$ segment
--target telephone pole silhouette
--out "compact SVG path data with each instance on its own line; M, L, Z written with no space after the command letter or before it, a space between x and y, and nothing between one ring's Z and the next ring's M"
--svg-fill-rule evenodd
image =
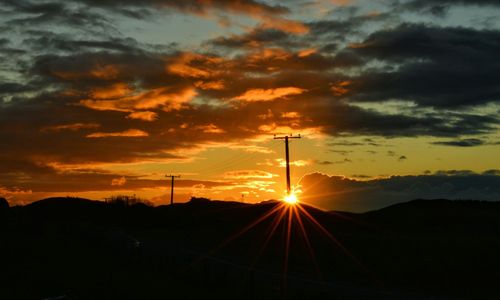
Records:
M300 134L296 136L292 135L278 136L274 135L274 139L283 139L285 142L286 162L286 171L287 191L287 195L290 195L291 191L290 179L290 175L289 156L289 139L299 139L301 138Z
M172 206L173 202L174 188L174 178L180 178L180 175L167 175L164 177L170 177L171 179L171 199L170 203Z

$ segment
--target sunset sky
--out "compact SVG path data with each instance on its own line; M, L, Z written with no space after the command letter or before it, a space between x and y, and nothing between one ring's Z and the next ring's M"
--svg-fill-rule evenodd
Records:
M214 199L253 202L282 198L285 192L284 141L272 139L274 134L301 134L302 138L291 141L292 181L302 200L325 209L363 211L417 198L500 200L500 2L495 0L293 0L281 1L237 0L72 0L0 0L0 195L17 205L52 196L79 196L100 200L111 195L135 195L161 205L170 202L168 173L182 175L176 182L176 200L180 202L196 196Z

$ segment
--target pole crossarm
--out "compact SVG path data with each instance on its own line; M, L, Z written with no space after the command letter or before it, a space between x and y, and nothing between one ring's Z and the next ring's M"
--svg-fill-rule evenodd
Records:
M166 175L165 177L171 178L171 199L170 203L172 206L173 202L174 188L174 178L180 178L180 175L175 175L169 174L171 175Z
M287 137L289 139L300 139L301 137L301 135L300 134L296 135L290 134L292 135L286 135L280 136L274 135L274 139L285 139L286 141Z
M299 139L301 138L300 134L296 135L290 134L291 135L279 136L274 135L274 139L277 140L285 140L285 145L286 165L286 170L287 190L287 195L291 195L290 173L289 158L289 139Z

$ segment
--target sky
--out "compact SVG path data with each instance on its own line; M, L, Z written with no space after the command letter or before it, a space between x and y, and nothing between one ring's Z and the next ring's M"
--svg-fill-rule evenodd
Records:
M181 175L175 182L175 201L184 202L193 196L255 203L285 196L284 140L273 140L273 135L302 135L290 143L291 183L302 201L329 210L364 211L418 198L500 200L500 2L493 0L358 0L290 1L226 0L121 0L0 0L0 195L15 205L55 196L76 196L100 200L115 195L134 195L158 205L170 203L170 181L165 175Z

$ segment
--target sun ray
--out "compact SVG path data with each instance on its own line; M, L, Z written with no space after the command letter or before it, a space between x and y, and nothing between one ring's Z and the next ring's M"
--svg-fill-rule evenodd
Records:
M351 252L338 240L322 225L305 209L300 205L297 206L311 222L324 234L332 241L336 244L336 246L340 249L366 272L372 275L372 272L369 271Z
M286 209L282 209L280 213L276 216L271 225L269 230L268 231L266 238L263 243L250 267L250 270L253 270L258 261L262 255L265 249L269 243L279 225L284 217L286 213Z
M309 254L310 255L319 279L322 280L322 273L317 262L316 257L314 250L310 241L306 230L299 212L296 206L295 205L292 209L297 221L297 223L299 226L300 232L301 232L307 247Z
M190 268L201 262L205 257L210 256L224 247L232 241L236 239L263 221L282 208L284 205L283 203L279 203L272 209L258 218L258 219L249 224L239 231L220 243L205 254L199 257L190 264Z
M287 206L289 207L286 207L286 212L288 215L286 227L285 248L284 254L283 267L282 288L281 290L283 298L285 298L286 300L287 286L288 268L289 252L291 237L292 215L291 210L291 206Z

